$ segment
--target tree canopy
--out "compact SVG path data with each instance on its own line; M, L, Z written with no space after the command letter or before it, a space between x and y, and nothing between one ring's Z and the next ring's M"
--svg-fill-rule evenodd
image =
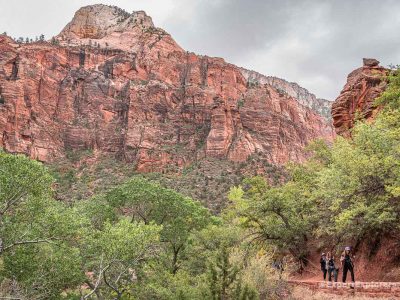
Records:
M289 252L301 260L307 256L307 242L311 239L328 239L332 246L348 241L357 242L364 239L389 234L398 239L400 230L400 206L399 201L400 189L400 82L398 71L393 71L388 79L389 84L385 92L377 101L377 105L381 105L381 110L373 121L358 120L352 131L350 140L338 136L331 146L322 141L316 141L307 147L312 156L306 163L288 166L289 180L281 185L271 187L263 178L258 177L245 180L242 185L231 189L230 198L234 204L231 208L231 214L243 227L248 229L256 241L262 241L274 245L283 252Z

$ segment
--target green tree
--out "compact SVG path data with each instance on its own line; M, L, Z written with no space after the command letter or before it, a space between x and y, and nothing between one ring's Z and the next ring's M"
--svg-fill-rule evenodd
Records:
M86 220L88 228L91 230L102 230L105 224L117 222L119 218L114 209L109 203L104 196L105 195L99 194L101 195L96 195L91 198L84 200L77 201L74 205L74 210L75 214L81 216Z
M240 269L237 265L232 265L229 260L229 253L226 245L223 245L217 255L215 260L209 267L209 287L210 299L216 300L220 300L229 299L228 296L231 291L229 290L234 290L233 285L237 282Z
M234 204L229 215L231 215L245 228L250 232L248 234L251 238L251 242L277 246L281 252L290 252L293 256L299 260L300 268L303 268L307 254L307 242L316 225L318 220L317 207L311 193L316 188L315 183L314 167L291 166L290 171L290 179L286 184L275 187L270 187L262 177L256 177L244 180L243 187L233 188L230 193L229 198Z
M260 178L247 179L242 186L231 189L230 198L234 203L229 215L237 220L254 237L254 241L260 241L275 245L283 253L287 251L304 263L307 255L307 245L310 238L326 238L332 246L348 240L355 242L388 234L398 238L400 231L400 207L398 199L400 195L400 86L399 71L390 72L388 79L388 87L381 97L377 100L377 104L383 106L374 121L359 120L353 129L349 140L338 136L331 147L318 140L308 147L313 156L304 164L288 166L289 177L286 182L271 188Z
M176 273L181 265L179 259L181 253L185 247L188 239L191 232L201 229L207 225L212 219L207 209L203 207L200 203L170 189L162 187L158 184L141 177L135 177L127 182L110 191L106 196L111 205L116 208L122 213L126 212L130 217L132 222L138 220L148 224L152 222L159 225L164 225L161 234L161 240L164 244L170 256L168 262L172 273Z
M58 39L54 37L52 37L51 42L52 45L59 45L60 43Z
M44 166L40 163L32 160L22 155L16 155L0 152L0 254L3 261L2 275L11 279L15 279L20 287L21 291L31 299L58 299L62 290L68 287L73 287L81 281L83 274L79 269L80 259L75 248L70 246L76 241L76 233L81 225L79 219L72 214L72 210L52 198L52 188L53 180Z
M132 287L136 282L140 282L139 273L144 263L152 259L158 255L159 235L161 227L156 225L146 225L122 219L115 224L106 223L102 230L91 230L86 234L81 247L82 256L85 262L85 271L91 275L87 277L86 282L92 290L85 296L85 300L95 293L101 300L106 294L106 299L113 297L120 300L125 295L130 295L132 291Z
M319 173L319 193L317 197L323 200L323 208L331 212L334 223L328 231L335 234L344 239L349 238L360 239L366 236L379 235L390 232L394 233L398 231L400 207L397 200L400 195L400 164L399 160L400 148L400 82L397 70L389 76L389 84L384 94L376 102L384 106L382 110L377 116L374 122L359 121L352 131L352 139L337 138L331 149L331 159Z
M80 268L82 261L78 249L69 246L65 244L31 244L23 247L19 247L6 254L3 259L3 276L16 280L18 285L20 294L15 296L24 296L28 299L60 299L62 292L68 288L74 289L84 282L84 274Z
M52 188L53 180L44 166L40 163L29 159L22 155L13 155L0 151L0 256L15 247L22 245L37 243L47 243L59 239L57 228L52 224L49 221L63 209L51 199L52 195Z
M211 224L202 230L192 234L187 248L185 252L185 261L179 274L185 272L195 281L190 284L197 286L197 291L196 295L201 299L258 299L257 293L250 282L244 282L242 278L249 260L255 253L250 245L245 242L245 237L242 230L238 227L222 220L217 224Z

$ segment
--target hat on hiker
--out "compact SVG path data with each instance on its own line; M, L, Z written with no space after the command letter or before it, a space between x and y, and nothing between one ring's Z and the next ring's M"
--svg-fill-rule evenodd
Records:
M322 256L326 256L326 254L324 252L320 255Z
M351 247L347 246L345 247L345 251L350 251L351 249Z

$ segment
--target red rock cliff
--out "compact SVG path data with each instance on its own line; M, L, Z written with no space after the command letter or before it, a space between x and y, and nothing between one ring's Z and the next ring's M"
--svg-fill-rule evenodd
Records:
M4 104L0 104L0 146L11 152L25 153L36 159L47 161L64 156L67 150L85 149L114 154L129 161L136 162L139 170L145 171L162 169L172 163L181 166L206 156L225 158L241 162L254 152L261 153L271 163L282 164L290 160L301 161L304 157L303 148L310 141L316 138L332 139L332 127L318 114L298 103L297 99L281 93L268 84L249 88L239 68L226 62L222 59L196 55L182 50L167 32L154 26L150 18L143 12L127 13L117 8L100 5L81 8L73 19L59 35L57 45L42 42L19 45L6 36L0 36L0 97L4 99Z
M387 74L388 70L380 66L378 61L374 59L364 59L364 66L355 70L348 75L347 82L339 96L332 105L332 113L333 123L336 133L343 136L349 137L351 129L354 125L356 117L367 119L373 118L378 110L374 105L375 99L381 95L387 85L384 78Z

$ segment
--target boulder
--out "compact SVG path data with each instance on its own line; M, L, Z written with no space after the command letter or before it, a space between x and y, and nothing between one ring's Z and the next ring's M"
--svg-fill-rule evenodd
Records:
M363 66L366 67L373 67L378 66L380 62L377 60L373 58L363 58Z

